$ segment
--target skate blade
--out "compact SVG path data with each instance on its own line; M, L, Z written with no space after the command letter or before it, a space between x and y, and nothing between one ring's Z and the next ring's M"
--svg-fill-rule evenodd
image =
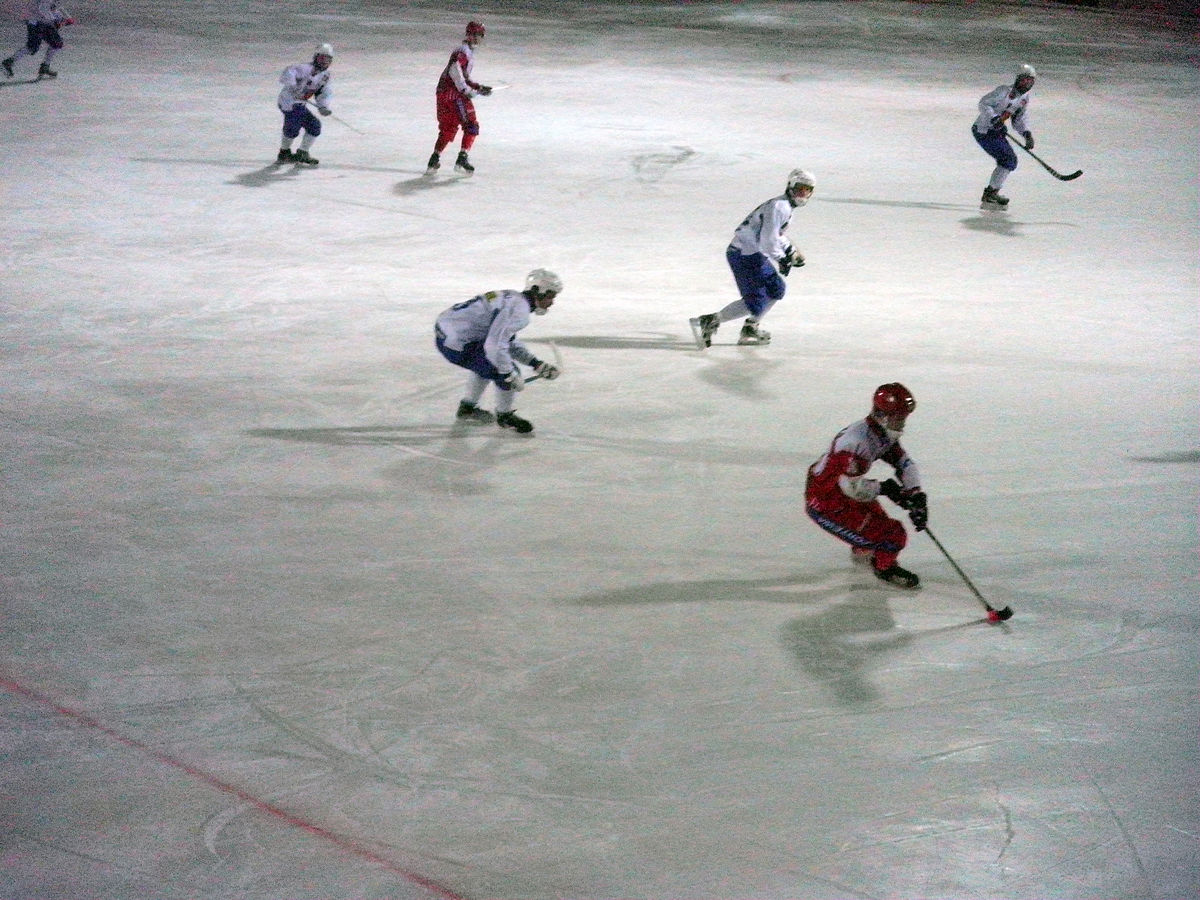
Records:
M698 318L689 319L689 325L693 334L694 341L698 350L705 350L709 346L705 343Z

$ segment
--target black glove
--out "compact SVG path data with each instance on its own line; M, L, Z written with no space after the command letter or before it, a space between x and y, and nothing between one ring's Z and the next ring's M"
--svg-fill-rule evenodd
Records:
M895 479L888 479L880 483L880 493L884 496L901 506L904 507L903 497L904 493L902 486Z
M910 519L918 532L926 527L928 520L927 498L924 492L919 489L915 489L905 492L902 496L902 506L908 510Z
M1025 131L1023 134L1025 141L1026 149L1032 150L1034 147L1034 138L1031 131Z
M786 256L778 261L778 268L781 275L785 276L789 275L792 265L789 257Z
M493 91L493 87L485 85L481 85L478 90L481 95L485 96L489 96Z
M1002 116L996 116L991 121L989 129L991 133L1003 134L1007 133L1007 129L1005 125L1006 117Z

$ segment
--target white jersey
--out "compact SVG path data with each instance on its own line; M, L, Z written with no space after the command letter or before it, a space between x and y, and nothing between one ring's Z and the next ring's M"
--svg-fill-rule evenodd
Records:
M786 196L779 196L761 204L747 216L735 231L730 246L745 255L760 253L775 261L783 260L791 250L791 245L784 236L793 212L793 206Z
M979 114L973 126L975 133L982 135L991 130L991 122L1000 115L1008 111L1014 129L1021 135L1030 130L1027 117L1027 110L1029 97L1028 93L1013 96L1014 92L1010 86L1000 85L981 98L978 104Z
M28 3L25 21L31 24L42 24L58 26L69 18L69 14L53 0L32 0Z
M331 74L328 69L319 72L311 63L302 63L289 66L281 73L279 80L283 87L278 97L278 106L281 111L286 113L298 104L304 104L306 100L314 97L319 108L328 108L332 97Z
M487 358L500 374L514 371L516 361L528 363L534 357L515 335L530 322L531 310L529 300L521 291L502 290L484 293L446 309L437 318L437 327L448 349L460 351L468 344L481 342Z

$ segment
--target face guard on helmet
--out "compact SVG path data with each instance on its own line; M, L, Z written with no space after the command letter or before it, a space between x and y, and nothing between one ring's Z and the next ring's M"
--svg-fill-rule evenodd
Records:
M315 48L312 64L319 71L323 71L329 67L332 63L334 54L332 46L328 43L323 43Z
M897 382L880 385L874 393L871 417L881 425L893 440L898 439L903 432L907 416L915 409L916 403L910 391L903 385Z
M806 170L798 168L790 172L787 183L786 194L793 207L799 207L805 205L815 189L815 179L812 173Z
M563 286L561 278L552 271L543 268L539 268L531 271L528 275L524 292L532 302L534 315L545 315L557 296L562 290Z
M485 36L485 28L483 24L477 21L472 21L467 24L465 31L465 40L472 47L481 42Z
M1027 93L1034 85L1036 78L1036 71L1032 65L1028 64L1022 64L1016 72L1013 85L1013 89L1019 94Z

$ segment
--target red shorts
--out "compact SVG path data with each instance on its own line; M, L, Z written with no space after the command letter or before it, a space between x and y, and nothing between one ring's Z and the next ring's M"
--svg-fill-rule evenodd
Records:
M480 133L473 102L455 90L438 92L436 96L436 105L440 139L444 139L447 143L454 138L460 128L472 138Z

